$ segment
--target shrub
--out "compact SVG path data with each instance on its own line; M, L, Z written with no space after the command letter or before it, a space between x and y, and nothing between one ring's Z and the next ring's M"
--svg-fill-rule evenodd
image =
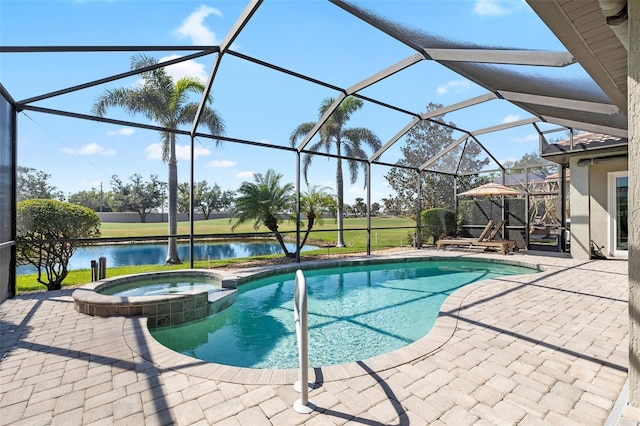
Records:
M456 227L456 220L454 212L450 210L442 208L432 208L422 212L421 217L423 233L423 237L426 239L433 238L433 245L442 235L451 235L455 233Z
M86 207L50 199L30 199L17 203L17 237L18 243L16 251L17 259L20 264L31 264L38 269L37 281L46 286L48 290L56 290L61 288L61 284L68 273L67 266L70 259L77 247L85 244L75 239L96 237L100 235L100 219L94 211ZM42 278L44 272L47 278Z

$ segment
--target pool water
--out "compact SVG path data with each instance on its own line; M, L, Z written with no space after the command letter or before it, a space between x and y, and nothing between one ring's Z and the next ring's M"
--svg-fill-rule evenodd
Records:
M535 273L534 269L496 263L452 260L391 263L304 271L308 290L309 366L317 367L361 360L401 348L425 336L432 328L444 300L456 290L475 281L507 275ZM295 276L294 272L253 281L240 286L237 301L229 308L200 321L152 329L151 334L162 344L180 353L209 362L249 368L294 368L298 366L295 327L293 316L293 295Z
M100 291L101 294L124 297L141 296L148 296L174 294L194 290L213 292L220 291L221 287L220 283L209 282L201 278L197 279L181 278L175 278L149 279L119 284L113 287L108 287Z

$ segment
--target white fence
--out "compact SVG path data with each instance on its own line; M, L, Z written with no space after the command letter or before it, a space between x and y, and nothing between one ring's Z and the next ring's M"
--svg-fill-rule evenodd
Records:
M139 213L134 212L97 212L97 213L102 223L139 223L141 222ZM146 223L159 223L168 221L168 213L148 213L146 216ZM228 213L211 213L208 219L228 218L232 216ZM187 214L178 214L177 218L178 222L188 222L189 218ZM199 221L204 220L204 215L201 213L194 214L194 221Z

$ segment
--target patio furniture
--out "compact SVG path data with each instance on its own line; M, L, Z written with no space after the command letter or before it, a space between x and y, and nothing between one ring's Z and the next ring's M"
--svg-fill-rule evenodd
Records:
M510 251L514 251L518 249L516 240L507 240L496 237L504 222L502 219L492 230L493 223L491 219L478 238L450 238L438 240L436 244L436 248L438 251L441 247L452 246L466 246L470 249L475 247L496 248L500 250L501 254L505 255ZM490 235L487 237L487 232Z
M487 224L483 230L477 238L454 237L450 238L440 239L436 242L436 248L439 250L441 246L454 245L470 245L475 242L479 242L485 240L486 236L492 231L493 225L493 221L489 220Z

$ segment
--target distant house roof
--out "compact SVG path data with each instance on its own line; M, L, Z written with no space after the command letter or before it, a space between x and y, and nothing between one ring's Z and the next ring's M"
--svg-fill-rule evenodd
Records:
M561 173L557 172L555 173L554 173L547 175L546 180L549 181L555 181L559 179ZM565 175L566 179L569 179L570 177L570 169L567 168L565 171Z
M617 152L622 151L627 152L628 148L628 139L626 138L590 132L585 132L563 140L551 143L543 142L540 155L544 158L560 164L568 164L569 158L573 155L589 153L595 151L599 153L604 152Z

